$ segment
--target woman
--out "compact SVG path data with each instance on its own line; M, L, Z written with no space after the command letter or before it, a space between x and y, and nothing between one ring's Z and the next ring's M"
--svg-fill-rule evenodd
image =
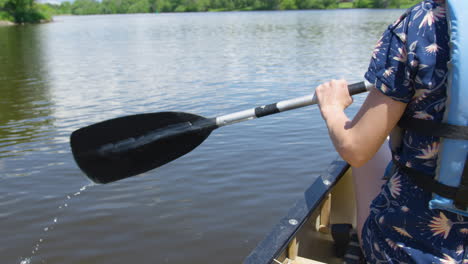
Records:
M316 90L322 116L326 123L333 143L340 156L354 167L360 167L371 159L391 132L392 158L398 163L426 174L434 174L438 158L440 138L433 136L423 136L408 129L402 134L402 141L393 137L396 125L402 117L428 119L441 122L444 114L447 88L447 63L450 56L449 37L444 0L425 0L410 9L399 19L387 29L375 47L369 68L364 77L375 86L352 121L348 119L343 110L352 103L345 80L333 81L320 85ZM468 218L458 214L443 210L432 210L427 206L433 195L417 186L409 176L399 168L384 176L387 180L377 197L371 202L370 213L362 230L361 243L364 255L368 263L468 263Z

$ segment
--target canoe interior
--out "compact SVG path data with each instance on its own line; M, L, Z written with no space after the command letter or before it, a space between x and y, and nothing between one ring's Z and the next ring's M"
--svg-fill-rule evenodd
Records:
M351 224L354 228L356 224L356 211L355 196L351 171L348 164L340 159L333 162L327 170L321 174L305 192L303 198L299 199L289 212L256 247L244 261L245 264L288 263L292 264L343 263L342 259L335 256L335 244L330 233L330 227L334 224Z

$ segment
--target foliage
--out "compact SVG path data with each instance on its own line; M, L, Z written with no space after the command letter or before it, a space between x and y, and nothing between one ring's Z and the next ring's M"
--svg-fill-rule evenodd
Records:
M100 4L96 1L92 0L75 0L71 7L71 13L77 15L81 15L100 14L101 12L101 8Z
M6 20L11 21L17 23L36 23L53 19L52 18L52 15L55 11L51 8L45 5L38 4L34 3L34 0L0 0L0 20Z
M139 0L137 1L131 5L130 6L127 13L147 13L150 8L150 3L146 0Z
M352 2L340 3L340 0L74 0L74 2L63 2L59 5L47 4L49 11L43 10L40 12L49 13L53 8L53 14L70 14L79 15L102 14L144 13L173 12L188 12L221 11L246 10L280 10L313 9L352 8L407 8L412 5L416 4L419 0L355 0ZM33 3L34 0L0 0L0 20L2 15L2 3L15 2Z
M8 12L4 11L0 11L0 20L13 21L14 19Z
M279 4L279 9L282 10L292 10L297 9L296 2L295 0L281 0Z
M387 8L389 5L389 0L370 0L371 7L376 8Z
M43 17L42 20L51 21L52 19L53 14L54 16L55 11L50 5L42 4L34 4L35 8L42 16Z
M344 8L342 9L349 8L353 8L353 2L342 2L338 3L338 8Z
M370 1L372 0L355 0L353 3L353 7L356 8L369 8L371 7L371 3Z

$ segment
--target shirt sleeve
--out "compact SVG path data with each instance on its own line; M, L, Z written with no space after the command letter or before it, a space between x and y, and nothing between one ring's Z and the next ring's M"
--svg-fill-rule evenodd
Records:
M407 58L413 54L408 55L406 43L407 43L409 17L406 13L385 31L377 43L373 51L371 61L368 70L364 76L369 82L374 84L376 88L384 94L395 100L406 103L410 102L414 94L414 89L411 84L415 74L415 70L408 61L414 58Z

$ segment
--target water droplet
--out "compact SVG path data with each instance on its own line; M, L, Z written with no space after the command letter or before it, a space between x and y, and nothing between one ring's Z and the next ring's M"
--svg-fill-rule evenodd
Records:
M64 204L65 207L69 206L67 205L69 204Z
M57 218L54 218L53 222L54 220L54 223L57 223Z
M71 199L71 197L69 196L67 196L67 199Z
M31 259L30 258L26 258L24 259L19 263L22 264L30 264L31 263Z
M49 229L47 226L45 229L44 227L44 231L48 231Z

